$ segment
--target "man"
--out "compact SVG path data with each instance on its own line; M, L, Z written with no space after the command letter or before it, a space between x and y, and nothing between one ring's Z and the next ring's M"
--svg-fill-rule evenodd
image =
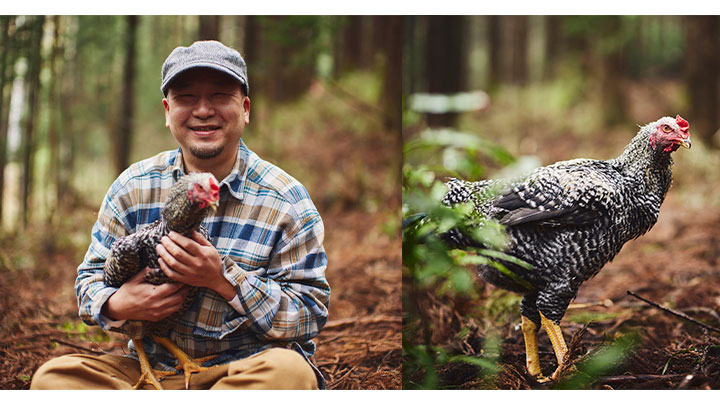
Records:
M249 88L245 63L238 52L215 41L199 41L188 47L177 47L167 58L161 71L166 124L180 146L179 150L164 152L130 166L111 186L92 231L92 242L78 271L75 289L83 322L121 331L126 320L159 321L179 309L189 285L202 288L169 337L192 357L218 355L204 366L219 365L191 376L190 388L259 389L291 389L324 388L323 378L307 358L316 350L312 340L326 323L330 289L324 274L328 262L322 244L324 232L322 221L304 186L280 169L264 161L246 147L241 138L250 113ZM191 238L172 233L157 246L161 271L177 282L156 286L143 281L147 268L118 288L109 287L103 283L103 266L112 242L159 219L160 209L175 179L189 172L211 172L220 182L220 201L217 213L204 221L213 245L196 234ZM32 380L31 389L130 389L140 377L140 366L134 353L130 356L76 354L53 359L39 368ZM147 338L144 345L155 369L173 370L177 363L164 347ZM184 388L183 374L163 379L163 388Z

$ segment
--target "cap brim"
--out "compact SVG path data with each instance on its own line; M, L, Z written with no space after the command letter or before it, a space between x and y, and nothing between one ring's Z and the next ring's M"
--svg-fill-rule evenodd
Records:
M189 70L199 68L208 68L216 70L226 74L241 84L247 97L249 91L246 80L231 70L223 66L209 62L196 62L178 68L174 71L166 75L165 79L161 85L161 90L165 96L166 95L173 80L177 78L181 74Z

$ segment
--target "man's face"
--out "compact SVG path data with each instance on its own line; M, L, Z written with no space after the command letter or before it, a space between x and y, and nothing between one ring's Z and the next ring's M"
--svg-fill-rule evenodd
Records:
M167 96L163 101L167 125L184 152L189 152L198 159L209 159L234 154L245 127L249 123L250 99L244 95L241 85L231 77L214 69L196 68L180 74L171 84Z

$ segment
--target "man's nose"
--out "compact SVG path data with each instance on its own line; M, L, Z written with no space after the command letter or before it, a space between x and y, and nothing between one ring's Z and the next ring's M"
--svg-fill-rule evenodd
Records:
M193 111L194 115L199 118L204 118L212 116L216 113L215 112L213 105L209 99L205 97L198 98L198 100Z

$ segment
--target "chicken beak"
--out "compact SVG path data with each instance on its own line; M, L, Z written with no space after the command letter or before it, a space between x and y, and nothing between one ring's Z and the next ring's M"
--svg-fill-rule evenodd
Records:
M209 205L213 212L214 215L217 211L219 206L219 201L214 201L209 204L211 205Z
M681 146L686 147L684 148L690 149L691 147L691 142L689 138L685 139L680 139L680 142Z

